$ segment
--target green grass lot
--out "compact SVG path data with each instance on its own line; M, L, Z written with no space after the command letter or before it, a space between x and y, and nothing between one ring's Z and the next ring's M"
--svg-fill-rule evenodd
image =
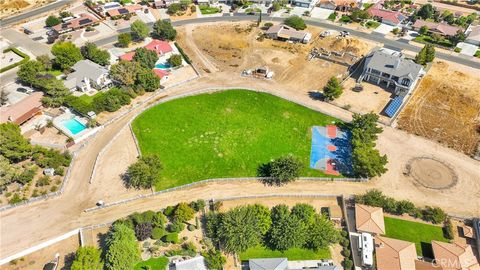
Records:
M44 72L47 74L51 74L51 75L55 76L55 77L60 75L64 73L60 70L52 70Z
M283 253L279 251L271 250L262 246L257 247L248 249L244 252L240 254L240 260L245 261L256 258L288 258L288 260L310 260L327 259L332 257L328 248L327 248L316 251L300 248L292 248L287 250Z
M163 167L160 183L156 186L157 190L164 189L206 179L228 177L256 177L259 165L285 155L291 154L298 158L305 166L301 176L311 176L322 177L327 175L319 171L308 168L310 156L311 140L311 127L315 125L326 125L339 120L277 97L268 94L242 90L231 90L209 94L204 94L170 101L154 107L146 111L133 121L132 126L142 153L157 153L160 157Z
M365 25L367 28L371 28L376 29L380 24L379 22L375 21L369 21L365 23Z
M81 101L82 100L87 103L90 104L92 103L94 98L103 94L103 92L98 92L94 95L90 95L92 96L85 94L78 97Z
M418 255L422 255L433 259L433 254L431 245L431 241L434 240L445 242L449 241L444 237L442 227L399 219L388 217L384 217L385 224L386 236L392 238L403 240L415 243L417 252Z
M165 269L169 262L168 258L164 256L163 256L156 258L152 258L146 261L141 262L137 264L134 268L134 270L139 270L146 269L142 267L150 266L152 270L154 269L157 270L161 270Z
M199 8L201 12L203 15L214 14L221 12L221 9L216 7L212 7L204 5L200 5Z

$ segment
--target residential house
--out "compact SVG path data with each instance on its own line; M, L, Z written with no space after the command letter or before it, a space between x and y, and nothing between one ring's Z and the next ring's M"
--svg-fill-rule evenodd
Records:
M0 108L0 123L11 122L20 125L24 123L29 120L36 115L41 114L42 108L42 104L41 100L43 96L43 92L34 92L27 97L14 104L9 106L5 106Z
M422 20L416 20L412 27L413 30L418 31L424 26L426 26L428 30L428 32L433 33L439 34L446 37L451 36L455 36L459 31L463 31L463 29L459 27L453 26L450 25L442 22L442 23L431 22Z
M361 232L365 232L379 235L381 234L385 234L385 226L384 222L383 209L379 207L375 207L359 204L355 204L355 217L356 227L357 231Z
M365 58L364 68L361 76L360 81L365 80L372 83L380 85L384 85L387 89L391 89L397 96L403 97L413 90L419 80L424 74L425 72L422 66L409 59L406 59L401 52L385 48L374 48Z
M120 18L121 17L130 15L134 14L137 10L141 10L142 8L142 6L135 4L133 5L129 5L112 9L107 10L106 14L114 19Z
M415 244L410 242L389 238L380 236L376 236L375 239L376 265L376 270L412 270L416 269L415 262L417 259Z
M248 2L255 4L257 4L269 6L273 3L273 0L251 0ZM234 3L234 0L218 0L219 3L232 4Z
M108 2L103 5L98 7L98 11L103 15L105 16L109 10L112 10L117 9L122 7L122 5L120 3L116 2Z
M467 37L465 41L465 42L473 45L480 46L480 25L474 26L470 25L466 32Z
M299 42L303 43L307 43L311 40L312 36L311 33L307 33L309 32L295 30L295 29L286 25L280 24L279 25L275 25L269 28L265 33L267 37L274 39L285 41Z
M367 10L368 14L380 22L389 25L398 27L402 27L401 26L407 18L401 12L397 11L388 10L383 8L383 2L378 2L378 3L371 7Z
M80 14L78 18L75 18L60 24L56 25L52 27L53 32L50 32L50 35L57 35L76 30L97 24L98 24L99 20L95 17L94 16L89 14L83 13L84 14Z
M180 1L178 0L155 0L154 3L156 8L160 9L161 8L166 8L170 6L171 4L176 3L180 3Z
M143 47L147 49L156 52L158 56L163 56L168 54L172 52L173 50L171 46L168 42L160 40L153 39L151 42ZM132 61L133 58L135 54L135 51L131 51L119 57L121 61L122 60L128 61Z
M359 3L355 0L321 0L320 3L320 7L322 8L334 10L343 11L341 12L349 11L357 7L357 3Z
M310 260L294 261L290 261L286 258L260 258L258 259L250 259L248 265L248 270L300 270L304 269L317 270L340 270L341 267L334 265L332 260Z
M89 60L81 60L75 64L72 68L75 71L69 74L68 75L64 85L72 91L77 90L84 92L90 91L93 88L98 90L102 90L107 88L111 86L112 82L109 76L109 71L108 69L93 62Z
M432 241L432 247L435 259L436 262L440 265L446 270L479 270L480 268L479 262L474 254L471 246L462 244L454 243L448 243L436 241Z
M315 7L319 0L290 0L289 3L293 6L305 8L309 9L313 9Z
M176 262L175 261L173 269L178 270L207 270L203 256L198 256L193 258Z

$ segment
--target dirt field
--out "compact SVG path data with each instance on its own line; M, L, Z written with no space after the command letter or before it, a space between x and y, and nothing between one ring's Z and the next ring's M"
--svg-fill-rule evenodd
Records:
M180 28L178 41L205 73L220 72L229 72L231 76L240 75L243 70L266 66L274 73L273 81L294 91L301 91L308 95L308 91L321 89L331 76L340 76L346 72L347 67L318 59L307 61L308 54L313 47L339 51L344 50L360 55L365 54L373 45L353 38L341 39L334 37L319 39L318 35L324 29L312 27L307 29L316 39L309 44L294 44L267 39L259 38L263 30L257 28L255 23L225 23L223 24L205 24L198 26L189 26Z
M456 150L468 154L472 154L480 139L480 95L478 88L480 81L478 74L478 70L471 70L466 67L438 61L434 63L432 67L427 74L422 80L413 97L400 115L398 122L398 128L403 129L409 132L431 139Z
M0 18L4 18L12 15L28 8L31 8L40 6L52 2L52 0L0 0Z
M59 262L58 269L71 269L68 267L64 267L72 262L73 256L76 251L80 245L78 234L71 237L45 248L2 266L0 269L4 270L39 269L43 269L44 265L48 263L54 259L56 253L59 253L60 258Z

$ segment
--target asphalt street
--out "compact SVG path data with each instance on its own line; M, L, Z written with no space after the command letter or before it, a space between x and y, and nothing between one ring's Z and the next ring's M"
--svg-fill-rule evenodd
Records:
M305 19L306 24L338 31L349 31L351 35L364 39L384 44L386 47L415 52L419 52L421 48L414 45L409 44L408 41L399 41L386 38L382 35L377 33L367 33L342 27L342 26L318 20L310 19ZM228 13L220 17L206 17L172 22L172 26L180 26L190 24L220 22L231 21L235 22L240 21L254 21L258 19L258 15L235 14L231 17ZM473 61L471 56L458 56L440 52L436 52L436 58L445 60L468 66L474 68L480 69L480 62ZM116 42L117 40L117 35L112 36L97 40L95 43L100 46ZM262 15L262 21L273 21L280 22L284 20L284 18L276 17L271 17L266 15ZM117 31L120 33L128 32L130 28L125 28ZM153 27L152 22L148 26Z
M40 7L24 13L0 20L0 26L3 27L19 22L49 11L63 6L74 2L74 0L59 0L57 1L52 3L48 5Z

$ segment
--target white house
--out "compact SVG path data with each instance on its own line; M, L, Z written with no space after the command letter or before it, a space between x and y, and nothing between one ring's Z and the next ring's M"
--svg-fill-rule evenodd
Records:
M112 81L109 77L109 71L108 69L93 62L89 60L81 60L75 64L72 68L75 71L69 74L68 75L64 85L72 91L78 90L83 92L87 92L93 89L102 90L107 88L112 85Z
M473 45L480 46L480 25L474 26L470 25L466 32L467 37L465 41L465 42Z

